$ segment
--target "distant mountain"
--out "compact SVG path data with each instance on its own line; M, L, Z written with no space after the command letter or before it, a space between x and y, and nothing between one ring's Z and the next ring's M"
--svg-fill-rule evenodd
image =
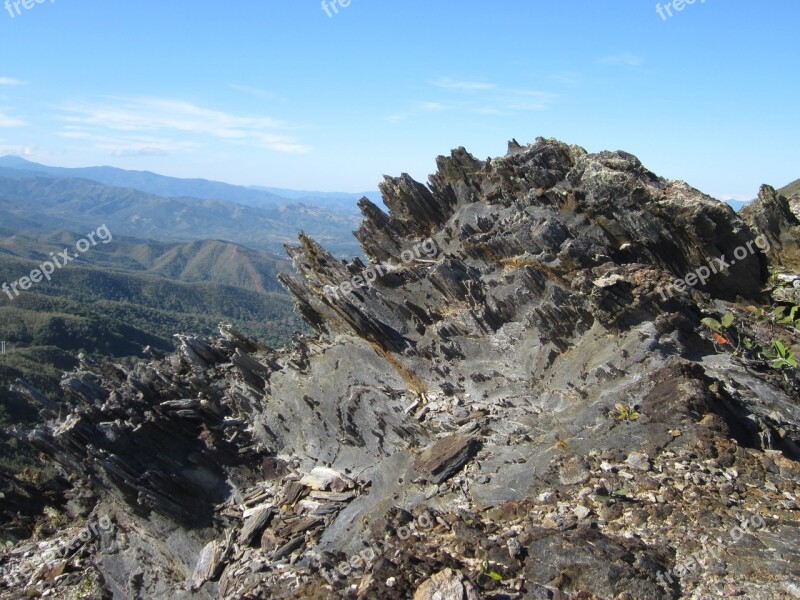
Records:
M364 197L366 197L379 206L385 208L380 191L372 191L360 193L330 192L306 191L281 188L255 186L251 186L251 189L259 190L301 203L319 205L332 209L335 207L344 210L357 205L357 201Z
M149 242L116 236L108 245L99 244L53 275L50 282L43 281L11 298L0 290L0 340L5 342L6 352L0 355L0 469L16 473L38 464L35 454L10 433L21 424L32 426L39 421L38 411L14 401L7 388L21 378L55 399L67 399L59 384L63 373L80 367L80 354L84 352L89 362L106 361L131 366L150 345L151 355L176 349L175 333L214 336L219 322L232 323L236 329L275 348L288 344L294 331L307 329L295 312L288 294L269 291L278 287L273 274L284 262L237 245L213 240L176 244ZM13 282L27 275L55 250L72 246L80 235L61 232L49 234L18 234L0 243L0 284Z
M147 171L137 171L105 166L80 168L53 167L32 162L17 156L7 155L0 158L0 166L28 173L44 174L61 178L75 178L88 179L114 187L131 188L163 197L190 197L209 200L224 200L261 208L285 210L292 204L302 203L351 215L358 215L357 201L366 194L373 201L381 199L378 191L365 194L303 191L255 186L238 186L216 181L201 179L188 179L165 176Z
M223 264L240 265L242 273L252 267L252 278L245 284L267 288L275 286L268 260L260 263L258 253L247 254L246 249L220 242L201 242L179 245L154 244L149 254L145 243L121 240L117 249L112 251L115 243L99 244L65 267L56 271L50 281L41 281L17 295L0 292L0 340L7 341L9 352L0 357L0 395L19 376L52 393L58 393L58 381L61 371L76 366L78 351L116 360L140 355L147 344L161 351L175 349L174 334L215 335L219 322L232 322L237 329L270 345L279 346L287 344L293 332L303 327L287 294L275 292L262 293L239 286L216 283L213 279L225 279ZM71 246L76 235L53 234L52 243L35 249L36 237L16 236L0 246L0 284L13 282L30 273L48 256L49 251ZM198 262L184 261L183 257L190 256L195 246L201 258ZM197 276L198 270L210 272L202 275L204 281L182 281L176 278L191 279ZM130 259L125 260L125 251L131 251ZM241 251L245 258L235 257Z
M379 200L381 196L379 191L374 191L359 193L306 191L283 188L257 186L249 186L253 189L267 192L283 198L297 200L307 198L318 198L324 200L335 200L350 199L354 198L359 199L365 196L374 201ZM2 158L0 158L0 163L2 163Z
M92 180L59 177L0 166L0 226L6 234L22 230L46 231L62 228L80 232L106 224L114 235L126 235L139 238L178 241L213 239L225 240L285 256L283 244L296 243L298 231L305 231L326 244L337 256L351 257L360 253L360 248L352 234L361 221L355 214L332 211L299 203L261 208L225 200L213 200L184 197L168 198L130 188L111 187Z
M776 191L789 198L794 194L800 193L800 178L790 184ZM737 212L746 206L752 203L752 201L744 201L728 200L727 203L733 207Z
M169 243L118 236L113 236L112 243L93 246L92 251L80 255L79 262L94 267L160 275L167 278L187 282L207 282L239 287L260 293L284 292L283 288L277 279L277 274L291 270L291 264L286 260L236 244L215 240L207 240L182 243ZM0 242L0 255L6 254L19 258L41 261L47 259L49 251L73 246L80 235L63 231L42 233L30 232L15 234Z
M0 166L30 173L44 174L60 178L89 179L112 187L131 188L163 197L177 197L184 196L205 199L223 200L265 208L284 209L290 203L286 199L262 190L201 179L185 179L169 177L146 171L134 171L105 166L98 167L76 168L53 167L31 162L16 156L0 156Z

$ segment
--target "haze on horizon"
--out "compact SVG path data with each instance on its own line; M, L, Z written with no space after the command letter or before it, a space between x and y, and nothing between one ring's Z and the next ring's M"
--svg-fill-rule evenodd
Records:
M665 177L678 178L720 199L751 200L762 183L782 186L798 178L800 125L796 113L798 51L795 40L800 4L786 0L762 4L743 0L699 0L676 11L672 5L626 0L614 4L509 0L502 7L474 0L429 4L418 0L377 4L354 0L344 6L313 0L232 4L147 1L127 6L88 0L78 5L60 1L6 6L0 14L0 46L6 59L0 71L0 155L12 154L53 166L78 167L102 165L239 184L312 190L361 192L375 188L382 175L408 172L422 182L435 168L434 157L460 145L479 157L504 154L507 139L528 143L538 136L553 137L593 150L622 149L637 155L648 168Z

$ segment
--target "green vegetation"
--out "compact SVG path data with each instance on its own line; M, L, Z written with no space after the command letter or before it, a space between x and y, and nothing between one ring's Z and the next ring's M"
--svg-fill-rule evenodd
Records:
M81 580L81 581L73 596L73 600L98 600L106 596L101 586L93 574L89 574Z
M637 406L626 406L618 403L614 405L617 412L615 416L616 419L622 421L635 421L639 419L641 415Z
M54 273L51 281L42 281L13 299L0 291L0 340L6 341L6 353L0 356L0 465L17 474L36 465L33 451L10 433L9 427L17 424L30 425L38 420L38 411L8 393L8 387L21 377L55 400L65 401L59 383L63 374L77 368L81 353L93 358L129 365L142 357L146 346L165 353L175 349L174 335L178 333L216 336L219 322L230 322L243 333L274 347L285 345L295 331L305 329L287 293L264 293L210 281L186 282L143 271L96 267L75 261ZM31 272L45 257L29 260L0 251L0 284L14 281ZM220 270L208 260L210 273ZM158 244L154 243L154 256L159 255ZM247 261L248 265L255 268L256 262ZM107 256L101 263L113 260ZM216 255L226 257L225 251Z
M777 191L788 198L792 196L793 194L800 193L800 179L799 179L782 188Z
M701 323L710 331L712 341L718 350L729 349L734 356L761 363L774 370L797 369L798 363L795 353L786 340L788 336L793 336L800 330L799 307L795 305L779 305L771 307L747 307L757 322L768 330L765 338L763 332L760 337L755 333L745 334L748 329L747 323L743 318L737 327L734 312L727 312L718 320L712 317L702 318Z
M234 286L262 293L285 291L277 280L277 274L291 270L291 265L287 259L232 243L216 240L205 240L190 242L159 242L121 236L115 232L110 243L99 243L87 252L81 254L79 261L71 262L70 266L81 265L135 273L147 273L186 282L210 282ZM62 230L50 233L25 232L11 235L0 244L0 257L4 254L20 259L29 259L39 264L48 258L49 252L73 247L81 235Z
M303 229L340 256L351 257L361 251L351 232L360 222L353 198L325 206L289 201L265 192L210 182L181 180L101 168L80 173L84 177L104 175L114 187L75 177L73 172L32 172L24 161L15 161L12 168L0 166L0 282L10 286L67 247L73 255L76 241L103 224L114 237L109 243L99 243L56 272L49 281L39 281L16 296L0 290L0 340L5 341L6 353L0 356L0 471L22 483L47 480L53 466L37 456L24 440L24 428L38 423L40 412L7 389L22 378L56 401L69 402L59 384L64 373L79 367L79 357L130 365L143 358L145 347L164 354L176 349L174 334L217 336L219 322L231 323L237 330L274 348L287 344L294 332L307 329L294 310L294 304L277 279L277 273L292 270L282 244L297 242L297 232ZM150 193L133 189L138 181L149 185ZM249 247L225 241L233 238ZM125 235L165 240L136 239ZM188 197L197 191L201 198Z
M488 560L485 560L481 563L479 573L476 579L477 583L482 586L485 584L485 579L487 578L496 582L502 582L504 578L500 573L496 571L491 569Z
M793 352L786 348L782 342L777 339L773 341L771 348L761 351L761 357L768 361L770 365L773 369L781 369L785 367L798 368L798 363Z
M242 332L273 346L283 345L295 331L303 327L287 294L257 293L240 288L212 283L185 283L147 274L130 273L69 265L56 273L51 282L42 282L12 300L0 293L0 339L6 340L7 354L0 357L0 387L21 376L49 392L57 392L58 373L76 367L78 353L117 359L140 356L145 345L166 352L174 349L173 334L183 333L207 336L216 335L218 322L230 322ZM6 258L0 260L0 282L16 280L22 274L30 272L36 263Z

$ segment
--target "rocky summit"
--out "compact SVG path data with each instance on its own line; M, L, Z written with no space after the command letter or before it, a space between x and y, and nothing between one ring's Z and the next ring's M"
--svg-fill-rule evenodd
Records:
M297 273L281 277L314 335L296 335L292 346L275 351L223 324L215 340L181 335L179 352L128 367L85 361L61 383L78 403L60 407L22 381L13 394L41 410L42 424L26 438L60 468L47 510L66 516L49 535L21 540L2 551L2 597L189 599L332 598L442 600L800 598L800 382L792 348L800 348L799 208L768 186L742 215L683 182L660 178L625 151L595 153L546 138L525 146L512 141L505 156L480 161L462 148L439 158L427 186L406 175L386 178L380 187L389 213L363 198L363 223L355 234L367 259L341 262L305 234L287 250Z

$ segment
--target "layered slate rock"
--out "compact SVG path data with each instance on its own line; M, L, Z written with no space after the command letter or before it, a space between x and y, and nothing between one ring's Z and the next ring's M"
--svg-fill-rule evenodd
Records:
M792 558L800 548L797 515L800 486L800 389L795 371L770 369L722 347L700 321L731 309L738 327L761 344L772 333L743 306L767 302L770 256L755 250L691 284L688 276L754 245L761 233L784 241L790 218L775 219L765 196L762 218L744 221L727 206L681 182L659 178L627 152L588 153L579 147L541 138L527 147L512 141L505 156L482 161L460 148L440 158L426 186L404 175L381 184L388 214L366 199L360 204L365 219L356 234L369 261L341 262L305 234L288 251L297 272L281 278L315 333L276 351L225 328L213 341L182 335L180 352L130 369L86 363L63 381L78 403L30 435L33 442L100 498L95 511L110 511L120 534L95 548L91 558L114 596L152 598L403 598L441 593L491 598L671 598L725 594L764 598L792 597L800 574ZM685 560L706 548L718 550L691 569ZM747 532L731 536L746 520Z
M414 464L414 469L421 475L420 480L439 484L453 476L468 462L479 448L480 442L477 438L466 436L460 436L456 435L441 439L420 454Z
M800 220L789 201L770 186L764 185L760 190L757 200L741 210L742 216L751 226L755 230L767 238L770 247L768 253L774 265L796 271L800 270Z

